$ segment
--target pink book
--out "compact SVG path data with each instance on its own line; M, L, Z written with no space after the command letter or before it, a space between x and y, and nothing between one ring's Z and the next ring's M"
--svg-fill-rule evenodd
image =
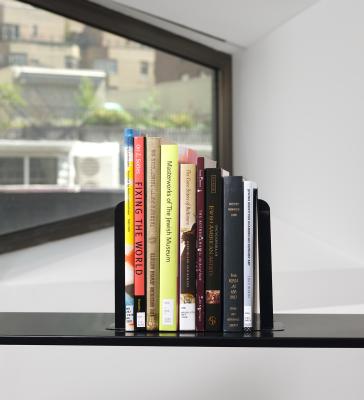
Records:
M195 275L195 262L196 250L195 246L196 240L195 230L196 226L195 221L195 202L196 190L195 186L196 178L196 165L198 156L197 152L189 148L179 145L178 148L179 174L179 245L179 254L178 277L177 283L179 304L178 307L178 322L179 330L195 330L195 316L196 298ZM186 173L190 175L187 183L186 178ZM184 195L184 200L180 198ZM186 198L187 192L188 190L188 197ZM187 173L186 168L190 171ZM193 192L193 199L191 196Z

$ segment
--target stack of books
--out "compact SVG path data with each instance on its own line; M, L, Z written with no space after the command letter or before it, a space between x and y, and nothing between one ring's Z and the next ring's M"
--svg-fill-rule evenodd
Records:
M256 247L257 186L254 182L245 180L240 176L230 176L228 172L218 167L216 161L198 155L195 151L156 137L147 137L132 129L126 129L124 133L125 215L125 330L130 331L215 331L238 332L253 329L256 300L255 279Z

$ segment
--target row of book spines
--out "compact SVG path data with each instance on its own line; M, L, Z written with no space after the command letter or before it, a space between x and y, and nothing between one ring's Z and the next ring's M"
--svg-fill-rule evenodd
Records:
M202 220L202 241L206 243L206 253L201 263L202 268L206 266L205 274L202 273L202 282L205 286L201 301L205 308L205 318L200 329L199 325L196 304L198 279L194 276L199 273L199 264L195 261L199 251L198 240L196 245L196 168L194 164L182 164L180 168L180 191L179 204L180 212L179 309L179 330L205 330L217 331L223 329L227 331L240 331L253 326L253 311L255 247L255 228L256 190L253 182L247 181L243 183L242 177L227 177L225 171L215 168L207 168L204 172L205 183L204 212ZM167 277L169 298L165 296L164 283L161 277L161 305L160 314L163 320L160 330L166 330L173 323L171 330L176 330L178 322L171 319L176 315L177 304L172 277ZM168 243L168 227L161 224L161 252L165 249L167 255L169 249L165 247L162 237L165 230ZM161 262L161 276L165 275ZM167 209L167 220L172 217ZM166 208L171 203L167 199ZM243 252L243 242L247 247ZM174 179L179 179L176 173ZM166 186L170 185L167 179ZM176 198L173 203L177 204ZM178 261L174 260L176 266ZM171 293L173 289L173 299Z
M217 331L223 329L227 331L239 331L243 328L251 328L253 320L253 289L255 235L253 232L255 224L254 220L255 208L253 194L254 186L252 182L243 182L241 177L221 177L227 174L216 168L208 168L204 171L205 183L204 214L202 220L204 236L201 240L206 242L206 253L201 265L206 267L205 274L202 274L202 281L205 286L202 301L205 306L205 318L202 328L199 328L196 306L197 284L195 273L200 273L196 259L199 250L198 243L196 251L196 205L195 201L196 185L196 167L192 164L182 164L180 171L180 220L179 323L179 330L205 330ZM161 330L177 329L177 322L172 319L177 313L176 289L173 283L174 276L165 275L161 261L161 303L160 314L162 318ZM169 228L161 222L161 251L169 252L168 244ZM168 189L165 210L166 220L171 220L171 204L177 204L176 198L173 202L168 201ZM244 237L246 237L247 249L243 252ZM167 157L168 161L161 162L163 172L163 165L170 162L171 157ZM162 238L166 230L166 247ZM167 297L165 289L167 282L169 283ZM164 283L162 276L168 276ZM221 232L226 232L226 236L222 237ZM166 187L170 184L167 178ZM243 281L246 285L246 289L243 288ZM178 176L175 170L175 180ZM225 307L222 313L222 303ZM175 218L179 217L177 211ZM222 253L224 248L224 260ZM178 261L174 260L176 266Z
M159 266L160 286L160 314L159 328L167 330L170 325L172 330L176 330L177 322L177 307L179 311L180 330L186 330L195 329L196 282L196 166L197 154L189 149L182 150L175 144L161 145L160 166L160 182L165 183L165 188L161 189L160 226L160 262ZM151 284L146 299L145 286L145 240L150 228L146 229L145 220L145 184L153 190L153 184L158 179L157 175L159 170L153 160L153 155L149 150L146 158L152 158L151 169L156 175L151 182L145 181L145 156L144 137L134 137L134 273L134 295L134 319L136 326L136 330L144 330L146 326L146 304L151 304L147 328L154 329L158 322L153 319L157 315L155 302L156 298L155 293L149 293L157 283L155 276L157 269L153 258L158 250L155 246L152 252L148 270L151 272L147 286ZM180 265L179 276L179 288L180 298L177 302L177 289L173 283L177 281L178 271ZM154 209L149 209L150 223L157 220ZM195 163L181 163L180 168L180 186L178 180L178 161L190 161ZM151 142L151 149L155 154L158 149L158 142ZM148 236L156 237L158 232L150 232ZM178 225L180 228L180 240L178 244ZM177 254L179 243L180 247L180 259Z
M202 157L198 158L196 153L189 149L180 148L175 144L161 144L159 138L146 138L138 136L133 139L133 151L134 180L131 184L134 195L134 203L129 202L130 208L134 205L134 220L129 217L134 227L134 313L127 312L130 319L127 329L132 331L134 324L136 330L156 330L176 330L178 309L181 330L204 329L204 190L204 166L216 166L216 162ZM198 248L200 257L196 266L196 196L199 203L200 227ZM181 199L178 198L179 191L178 162L193 162L189 164L181 163ZM177 300L177 288L178 264L181 268L180 279L180 301ZM180 261L177 254L178 242L178 222L181 226L180 247ZM199 175L200 192L196 195L196 162ZM181 217L178 221L178 200L186 206L181 208ZM201 306L195 311L196 295L196 288ZM164 182L166 186L161 194L160 182ZM188 215L187 228L182 225ZM197 269L198 273L197 282L195 277ZM182 245L186 241L186 248Z
M144 242L143 222L145 195L143 198L144 166L144 138L136 137L134 141L134 157L135 169L134 180L135 188L134 193L135 215L135 307L134 317L138 328L145 329L145 305L149 305L147 316L147 329L153 330L158 328L158 283L156 277L158 273L158 263L156 259L159 255L156 244L158 237L158 219L155 214L159 210L157 197L151 193L155 200L147 203L150 207L149 213L151 225L155 224L156 232L150 241L155 246L146 246L149 251L150 268L147 268L148 274L147 296L149 301L145 299L145 281L144 276L145 264L142 258L145 250L142 246ZM220 330L221 322L221 278L216 281L216 277L222 276L219 272L211 275L212 281L207 279L210 274L206 273L206 291L201 293L198 286L199 282L204 284L204 275L202 271L204 264L198 242L197 253L201 256L197 263L197 280L194 279L195 253L191 250L191 245L196 239L196 230L191 229L187 236L183 227L184 214L182 210L181 215L181 231L187 239L184 241L181 234L180 313L179 317L181 330L203 330L205 325L207 330ZM178 145L163 145L161 154L165 156L161 165L161 172L165 164L166 176L160 179L166 183L166 201L164 205L166 227L161 217L161 234L160 251L165 250L168 255L166 259L167 268L161 264L160 300L160 307L159 314L163 317L159 326L159 330L176 330L177 320L177 291L172 281L177 282L172 266L168 268L168 264L178 266L177 262L169 256L176 258L178 244L174 240L178 235L171 232L179 228L175 224L178 217L176 197L178 190ZM145 187L151 190L155 189L159 182L158 173L159 138L147 138L151 141L150 152L146 159L150 161L147 171L151 172L150 183L146 178ZM184 196L193 199L191 193L196 191L196 182L190 180L197 176L193 164L181 166L181 182L183 182L181 190L181 205ZM220 198L219 180L217 176L219 170L212 170L205 172L210 180L210 198L206 201L206 205ZM198 169L197 182L201 186L197 188L203 191L204 165L199 164ZM206 206L211 210L206 213L207 222L212 209L219 210L223 204ZM220 251L214 251L217 256L215 268L218 272L221 256L221 244ZM206 294L206 318L203 325L204 294ZM195 311L196 294L192 289L196 281L198 307ZM189 215L194 216L193 210L195 204L186 205L190 210ZM204 229L200 230L200 241L204 243L203 237ZM222 238L214 238L212 242L216 245ZM189 228L193 228L194 220L190 218ZM200 203L199 214L203 223L203 217ZM174 219L171 204L175 204L174 210L176 214ZM207 253L206 266L209 262L209 258ZM188 247L183 247L183 242L186 242ZM160 209L164 209L162 200ZM184 172L188 172L189 177L184 175ZM182 188L187 184L187 191ZM167 243L162 243L164 237ZM220 220L217 214L216 221ZM197 189L197 202L199 198ZM177 189L171 192L171 188ZM166 236L162 235L165 230Z
M193 150L180 148L175 144L161 144L159 138L134 137L134 253L135 257L134 294L134 316L135 330L156 330L176 330L178 315L177 310L178 304L177 295L178 255L179 197L178 161L196 161L197 155ZM161 181L164 185L161 189ZM147 275L145 281L145 270Z
M204 224L205 217L204 212L205 205L204 186L205 162L209 166L215 166L216 162L201 157L197 158L197 154L190 150L178 152L178 145L161 145L161 174L160 181L166 185L161 191L160 248L160 306L159 313L160 317L159 330L176 330L179 321L179 330L204 330L204 262L204 237L205 233ZM196 222L199 215L200 230L198 232ZM158 321L154 320L153 328L158 327ZM196 180L199 184L199 191L197 191ZM180 168L178 175L178 165L181 161ZM198 213L196 217L196 201ZM180 251L178 260L178 245ZM179 299L176 298L179 291ZM200 255L199 259L195 258Z
M205 197L205 173L206 167L216 167L216 162L203 157L197 157L196 153L190 150L178 151L178 147L174 145L173 151L168 146L161 151L161 180L167 187L161 189L161 226L160 247L161 251L160 272L160 330L176 330L178 325L180 331L199 330L205 330L206 323L204 318L205 304L205 266L206 260L204 243L206 234L205 229L206 212ZM169 255L169 244L171 244L172 237L176 238L179 232L179 241L173 243L173 249L179 247L179 259L168 257L163 261L164 252ZM169 202L170 188L175 188L175 198ZM172 176L172 184L169 185L168 175ZM169 235L174 228L177 235ZM177 287L180 295L177 302ZM167 193L164 201L163 193ZM167 292L171 297L166 297ZM161 277L167 277L166 281ZM171 274L172 268L175 273ZM170 174L167 168L171 169ZM180 169L178 174L178 164ZM162 171L166 171L164 176ZM178 282L178 286L174 284Z
M134 316L135 330L154 330L158 328L162 330L176 330L177 320L177 298L178 250L178 184L178 146L174 144L161 144L159 138L134 137ZM161 191L160 185L161 181L165 184ZM189 151L184 156L188 160ZM143 176L146 166L147 175ZM144 276L147 270L147 282ZM143 209L147 203L147 210ZM145 202L148 197L149 202Z

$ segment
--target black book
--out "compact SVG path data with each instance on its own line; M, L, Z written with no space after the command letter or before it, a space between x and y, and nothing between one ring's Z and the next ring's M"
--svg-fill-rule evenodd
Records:
M205 261L205 331L222 331L222 174L228 174L219 168L207 168L205 172L205 227L206 231L205 236L206 240Z
M241 332L243 328L243 245L243 184L241 176L229 176L223 178L223 241L224 245L223 258L223 330L227 332Z

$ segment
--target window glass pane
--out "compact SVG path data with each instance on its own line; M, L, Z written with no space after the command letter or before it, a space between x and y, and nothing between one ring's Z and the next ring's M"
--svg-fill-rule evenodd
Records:
M118 68L117 62L116 60L108 59L95 59L93 63L93 68L97 70L101 70L105 72L107 74L113 74L117 73Z
M27 54L23 53L10 53L8 56L8 64L11 65L26 65L27 63Z
M18 158L0 157L0 185L16 185L24 183L24 167L22 158Z
M29 163L29 184L47 184L56 185L59 171L58 166L58 158L30 158Z
M0 186L0 210L4 210L1 201L14 210L1 217L8 220L6 231L11 231L12 224L19 229L111 207L123 199L123 154L121 150L123 129L130 126L142 129L150 135L165 136L176 142L192 147L204 155L215 157L215 74L214 70L127 39L42 10L17 1L0 0L0 158L11 154L12 158L3 158ZM31 195L34 200L29 207L34 206L31 221L17 216L16 206L23 203ZM37 202L48 206L40 212L35 206ZM25 162L14 167L14 158Z
M19 26L17 25L6 23L2 23L1 26L1 36L2 40L6 41L9 40L15 40L19 38Z
M142 61L140 65L140 74L146 76L147 76L149 72L149 63L145 61Z

